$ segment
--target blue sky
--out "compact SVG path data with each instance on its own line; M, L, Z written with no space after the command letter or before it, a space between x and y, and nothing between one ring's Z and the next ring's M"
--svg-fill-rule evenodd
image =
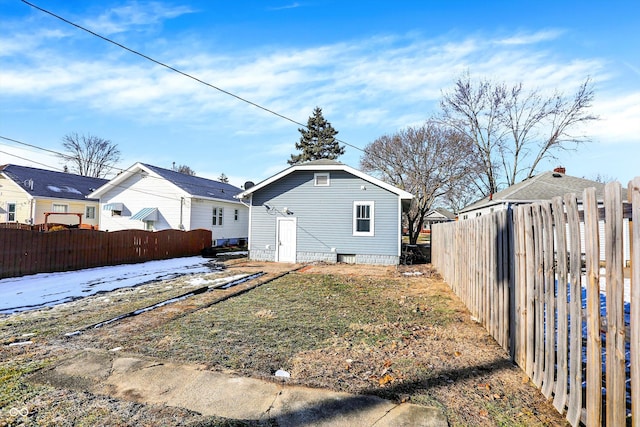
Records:
M587 76L594 81L595 97L593 112L602 119L583 130L593 141L543 164L539 172L563 165L570 175L592 178L599 175L620 180L624 185L640 171L640 2L634 1L407 1L281 0L245 1L69 1L33 0L35 4L102 35L303 124L317 105L339 133L337 137L360 149L377 138L407 126L418 125L437 110L442 91L450 89L455 79L468 69L472 77L510 83L523 82L528 88L572 94ZM200 176L216 179L222 172L238 187L247 180L260 181L285 168L300 134L295 124L141 58L33 8L18 0L0 0L0 135L59 152L63 135L73 132L88 133L114 141L122 152L121 169L139 161L169 168L173 162L190 166ZM0 162L61 168L60 161L48 153L0 139ZM349 146L340 160L357 168L362 152Z

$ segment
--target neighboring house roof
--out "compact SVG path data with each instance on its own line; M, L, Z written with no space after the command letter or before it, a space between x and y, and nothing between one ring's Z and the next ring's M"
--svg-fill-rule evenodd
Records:
M575 193L580 200L584 189L594 187L596 190L596 199L603 200L605 184L595 181L571 176L555 171L550 171L534 176L485 198L470 205L461 210L460 213L471 211L494 205L508 203L529 203L544 200L549 200L557 196L562 196L569 193Z
M191 196L206 199L222 200L237 203L239 201L233 197L243 190L230 184L201 177L193 176L147 164L138 162L92 193L92 197L98 197L110 189L121 184L124 180L141 171L159 176L186 193Z
M442 208L435 208L428 212L425 216L425 220L432 219L441 219L454 220L456 216L454 213L446 209Z
M256 191L267 186L276 181L288 175L297 171L335 171L337 170L344 171L389 191L399 196L400 198L410 200L414 196L403 190L397 188L380 180L335 160L322 159L294 165L269 178L268 178L236 195L238 199L244 198Z
M10 164L0 167L0 173L13 181L24 191L32 197L80 200L85 200L89 194L109 181L105 179L84 176L68 173L48 170Z

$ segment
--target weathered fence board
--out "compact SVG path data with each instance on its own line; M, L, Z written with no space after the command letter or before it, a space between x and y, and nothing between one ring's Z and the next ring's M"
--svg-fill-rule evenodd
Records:
M154 232L139 230L130 230L107 232L85 229L68 229L50 232L42 232L22 229L0 228L0 278L13 277L44 272L65 271L101 266L143 262L158 259L163 259L200 254L202 249L211 246L211 231L202 229L189 231L169 230Z
M614 182L605 185L605 251L607 284L606 289L607 330L606 341L607 356L606 361L606 402L607 412L606 417L607 425L625 425L625 349L624 300L622 232L622 209L620 183Z
M640 178L636 178L629 183L628 190L628 200L632 203L631 226L631 261L630 318L635 320L640 319L640 251L636 250L639 237L640 237ZM631 357L630 365L632 418L634 427L640 427L640 357ZM640 351L640 322L635 321L630 324L630 351L631 355L638 355Z
M597 204L595 189L591 188L584 191L583 199L585 224L585 242L587 285L587 304L586 308L587 320L587 363L588 367L586 389L587 425L601 425L602 401L601 389L602 385L602 355L600 327L601 323L599 273L599 232Z
M582 355L581 351L582 341L581 291L581 246L580 223L578 212L576 194L569 194L564 197L568 228L568 239L570 244L569 263L570 290L569 296L569 390L567 416L568 421L574 426L579 423L582 405L582 390L581 386L582 372Z
M555 408L562 413L566 406L568 394L567 392L568 378L568 344L567 290L569 285L568 280L568 270L566 262L557 262L556 276L557 278L557 335L557 375L553 403ZM562 197L555 197L552 201L556 241L556 256L557 260L567 260L568 255L566 233L567 226Z
M551 397L554 386L555 370L555 327L549 327L556 324L555 313L555 299L554 258L554 247L553 224L551 208L551 203L544 203L541 205L544 230L543 243L544 259L543 257L544 273L544 301L545 353L543 383L542 392L547 398Z
M619 183L606 184L604 200L597 201L594 189L584 190L580 206L575 193L555 198L550 202L520 205L515 208L465 221L434 225L432 255L434 265L469 309L473 317L477 318L548 398L553 397L554 408L565 415L571 425L640 425L640 254L635 249L640 243L640 177L629 183L628 204L622 202L622 189ZM624 265L626 219L629 219L630 299L625 301Z

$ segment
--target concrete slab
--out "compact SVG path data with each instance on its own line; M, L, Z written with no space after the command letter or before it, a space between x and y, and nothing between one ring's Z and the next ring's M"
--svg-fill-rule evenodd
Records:
M102 351L86 350L46 371L41 371L32 377L33 381L65 388L81 389L141 403L160 404L185 408L202 414L242 420L261 420L274 419L279 426L316 426L329 427L352 426L448 426L446 419L440 409L407 404L399 405L375 396L357 395L281 384L206 370L202 365L176 363L146 358L138 355L118 355Z

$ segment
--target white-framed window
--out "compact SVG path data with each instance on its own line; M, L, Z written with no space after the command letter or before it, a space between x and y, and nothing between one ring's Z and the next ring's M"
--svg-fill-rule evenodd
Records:
M53 203L52 206L52 212L59 213L67 213L68 211L68 205L66 204L59 204Z
M355 201L353 207L353 236L374 236L374 201Z
M16 203L7 203L7 222L15 222L16 220Z
M314 173L314 186L329 186L330 184L330 175L327 171L323 173Z
M215 207L213 208L212 219L212 225L215 226L222 226L223 224L223 208L221 207Z
M88 219L95 219L96 217L96 207L94 206L86 206L85 211L85 218Z
M237 221L239 220L239 209L235 209L234 212L234 220Z
M154 225L154 221L143 221L145 226L145 230L150 231L154 231L155 229Z

